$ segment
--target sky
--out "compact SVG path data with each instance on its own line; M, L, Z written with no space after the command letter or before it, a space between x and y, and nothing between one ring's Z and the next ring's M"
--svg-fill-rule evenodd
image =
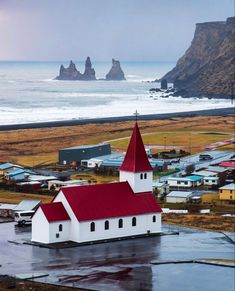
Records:
M0 0L0 60L37 60L42 61L71 60L83 60L89 55L94 61L105 61L116 58L122 61L176 61L185 51L189 46L192 40L196 23L211 21L224 21L227 17L234 16L234 0Z

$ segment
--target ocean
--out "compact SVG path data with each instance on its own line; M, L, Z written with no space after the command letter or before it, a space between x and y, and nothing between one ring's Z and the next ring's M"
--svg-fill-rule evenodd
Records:
M200 98L195 97L191 98L171 97L163 98L161 93L150 94L148 89L159 87L159 84L149 82L161 77L174 67L175 63L171 62L121 62L121 66L127 79L126 81L58 81L53 79L59 74L60 63L62 63L67 67L70 62L12 62L2 61L0 64L0 125L7 124L17 124L37 122L94 118L132 115L136 110L141 114L151 114L177 112L229 107L231 100ZM104 78L111 66L111 62L92 62L95 69L97 78ZM84 62L75 62L77 67L82 73L84 70Z

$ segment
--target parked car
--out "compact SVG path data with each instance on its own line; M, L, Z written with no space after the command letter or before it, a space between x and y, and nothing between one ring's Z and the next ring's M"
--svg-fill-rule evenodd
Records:
M19 212L15 212L14 218L15 222L17 222L19 226L25 225L26 223L30 223L30 225L32 221L32 217L35 212L36 211L17 211Z
M209 154L200 154L199 156L199 160L210 160L214 158Z

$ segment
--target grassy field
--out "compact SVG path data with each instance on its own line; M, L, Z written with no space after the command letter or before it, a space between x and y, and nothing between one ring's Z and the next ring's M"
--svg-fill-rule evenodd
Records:
M28 129L0 132L0 162L16 162L30 166L45 162L56 162L58 158L58 150L61 148L85 144L90 144L124 138L124 139L111 142L114 148L121 151L125 150L131 133L133 128L133 122L118 122L116 123L94 124L81 125L68 127ZM166 140L166 145L173 146L183 146L187 151L191 147L192 152L201 151L200 147L204 146L210 143L230 138L234 132L235 121L233 116L210 117L202 116L204 117L196 117L174 118L163 120L143 121L139 121L139 125L144 141L148 145L163 145ZM233 147L227 146L230 150Z
M176 214L170 213L172 214L163 214L162 217L162 221L165 223L170 224L174 224L200 229L214 231L224 231L235 232L235 218L233 217L224 217L218 214Z
M44 195L33 194L17 192L14 192L0 189L0 202L3 203L8 203L17 204L21 201L25 199L32 200L40 200L44 203L50 203L53 198L52 196Z

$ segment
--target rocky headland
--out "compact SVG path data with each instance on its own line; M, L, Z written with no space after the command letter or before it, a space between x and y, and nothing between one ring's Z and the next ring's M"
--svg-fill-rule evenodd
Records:
M59 80L80 80L84 81L97 80L95 75L95 71L91 63L90 57L87 57L85 64L85 70L83 74L78 70L77 69L75 64L71 60L69 65L66 69L62 64L60 68L59 76L58 76L54 79ZM103 80L125 80L125 76L123 70L121 69L120 62L117 60L112 59L112 66L105 79L100 79Z
M120 62L118 60L112 59L112 66L110 70L106 76L106 80L126 80L125 77L124 73L120 65Z
M178 61L175 67L161 78L173 83L176 91L173 95L187 97L202 97L204 96L214 98L231 98L233 91L235 92L235 44L234 40L235 32L235 17L230 17L224 22L209 22L196 24L196 30L191 45L182 57ZM232 90L232 85L234 89Z

